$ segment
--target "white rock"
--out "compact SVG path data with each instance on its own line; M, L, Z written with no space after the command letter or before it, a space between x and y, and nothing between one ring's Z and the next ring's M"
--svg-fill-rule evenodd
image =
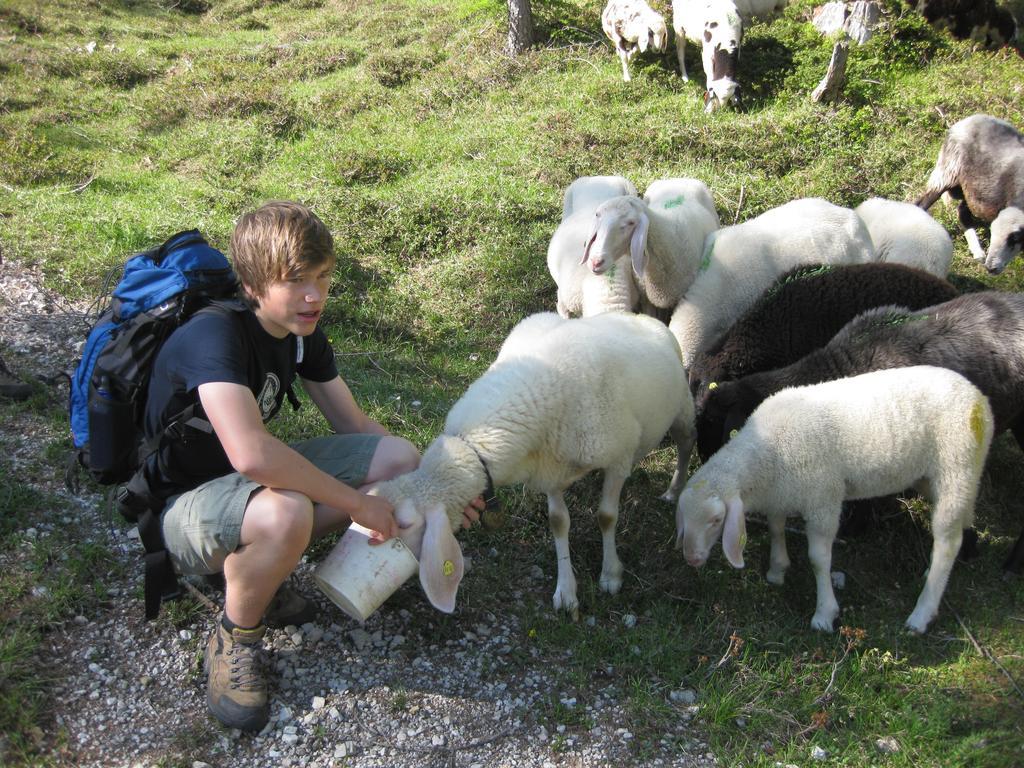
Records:
M312 700L312 706L313 710L320 710L325 707L326 701L324 697L318 696L314 696Z
M697 695L695 691L691 689L683 689L670 692L669 697L672 702L688 706L695 704L697 700Z
M828 752L819 746L814 746L811 751L811 758L818 761L825 761L828 757Z
M900 746L897 740L890 736L878 739L875 743L875 746L878 751L884 754L894 754L900 752Z

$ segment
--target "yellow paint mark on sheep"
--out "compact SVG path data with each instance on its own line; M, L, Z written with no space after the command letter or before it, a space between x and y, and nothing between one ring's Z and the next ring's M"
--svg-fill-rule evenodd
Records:
M729 438L730 440L734 438L735 438L738 433L738 429L732 429L729 434Z
M707 485L707 481L702 479L693 482L693 490L699 490Z
M980 399L976 401L971 410L970 419L970 428L976 443L976 448L975 459L976 463L982 463L984 456L984 441L986 429L986 425L984 401Z
M685 195L680 195L665 202L663 207L666 209L669 209L683 205L685 201Z
M718 388L718 384L715 382L711 382L708 387L709 390L714 390Z
M450 560L445 560L442 567L442 571L444 576L448 577L452 576L455 570L454 563Z

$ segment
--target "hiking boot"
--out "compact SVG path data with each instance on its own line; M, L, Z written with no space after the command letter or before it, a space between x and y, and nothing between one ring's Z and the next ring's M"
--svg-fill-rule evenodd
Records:
M262 625L253 629L235 628L229 631L220 621L209 639L206 652L206 668L208 676L207 698L209 711L225 726L246 731L260 731L269 720L269 706L266 680L263 669L262 642L266 627Z
M274 628L282 628L290 625L296 626L315 621L319 612L314 601L301 595L290 587L287 581L280 586L265 613L264 620L266 626Z

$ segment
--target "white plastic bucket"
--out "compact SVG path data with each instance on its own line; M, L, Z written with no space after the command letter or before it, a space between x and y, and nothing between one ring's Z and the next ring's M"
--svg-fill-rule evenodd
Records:
M362 623L391 595L419 569L419 563L413 553L398 536L382 544L370 545L369 529L353 522L326 558L318 564L313 573L314 580L320 589L349 616Z

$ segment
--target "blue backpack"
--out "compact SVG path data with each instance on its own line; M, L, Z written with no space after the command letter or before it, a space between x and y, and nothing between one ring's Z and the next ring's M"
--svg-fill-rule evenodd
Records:
M161 601L178 596L178 582L163 540L160 518L162 505L150 497L143 472L138 471L145 459L159 448L162 440L179 438L184 426L205 422L193 417L194 405L177 415L163 432L145 441L143 422L150 375L157 353L170 333L198 311L208 306L224 312L244 309L240 303L217 301L234 297L239 289L236 277L224 254L210 246L196 229L176 234L159 247L130 257L112 296L111 305L100 317L89 334L70 386L69 414L74 448L66 479L74 489L76 464L86 468L98 483L118 486L118 508L127 521L136 522L145 551L145 603L147 620L156 617Z
M133 256L126 263L122 277L113 292L111 304L91 330L72 379L69 408L70 423L77 460L101 484L126 483L147 455L142 437L142 423L151 368L160 347L173 330L214 299L233 297L237 292L237 279L224 254L210 246L196 229L176 234L159 247Z

